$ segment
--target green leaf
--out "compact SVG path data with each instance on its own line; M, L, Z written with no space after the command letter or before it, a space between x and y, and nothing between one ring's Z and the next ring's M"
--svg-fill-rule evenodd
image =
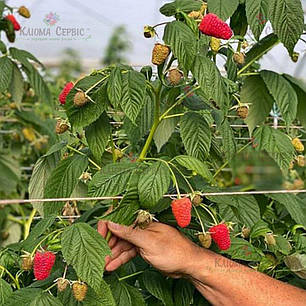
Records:
M267 223L262 220L260 220L252 226L250 234L250 238L256 238L261 236L264 237L267 233L271 232L271 229L269 228Z
M174 21L167 24L164 33L163 39L166 44L170 46L173 53L175 57L177 57L180 64L185 70L191 70L192 66L196 53L197 42L194 34L192 30L188 26L183 23L179 21Z
M15 291L8 299L6 302L5 306L14 306L27 305L31 306L33 301L37 298L36 297L40 295L43 291L42 289L34 288L23 288L23 289Z
M285 257L284 261L287 267L294 273L298 276L303 279L306 279L306 254L293 254L293 255Z
M112 131L111 126L109 122L109 119L106 113L103 113L99 118L99 119L94 122L85 129L85 133L89 148L91 151L94 157L100 162L103 154L109 141L110 136Z
M301 200L298 196L291 194L267 194L268 197L278 202L284 206L287 210L291 216L294 221L298 223L296 224L302 224L305 228L306 226L306 215L303 209L305 205L305 204L302 199Z
M175 291L173 292L174 304L176 306L183 306L190 305L192 301L194 292L195 290L194 286L188 281L184 279L180 279L176 281L173 290Z
M188 155L192 156L202 161L205 160L209 153L211 144L211 131L209 126L204 117L199 114L195 112L187 112L181 119L180 123L181 131L181 135L183 143Z
M238 220L246 226L251 227L260 220L260 211L259 206L256 200L253 196L249 195L245 195L241 196L213 196L207 197L212 201L217 203L221 205L225 205L230 206L234 214Z
M165 306L173 306L172 292L172 288L171 281L167 279L158 272L156 271L146 271L146 272L142 274L141 279L146 289L154 296L158 299L162 301Z
M169 169L164 162L159 161L154 163L145 170L139 181L138 186L140 202L142 207L149 208L155 206L157 203L163 196L167 191L169 187L171 178Z
M226 20L233 15L237 8L239 4L239 0L225 0L227 1L221 0L209 0L207 1L208 5L208 9L210 13L213 13L223 20Z
M281 112L283 117L288 125L291 125L292 121L296 119L297 110L297 106L298 102L296 93L288 81L282 76L277 73L271 71L263 70L260 74L266 85L270 93L273 97Z
M174 158L174 162L175 161L182 166L189 170L194 171L198 174L200 175L209 182L213 181L213 177L211 173L207 164L207 163L201 161L194 157L185 155L179 155Z
M11 287L5 280L1 279L0 280L0 305L6 305L6 303L8 299L11 295L13 292L12 288Z
M288 170L290 163L294 158L295 152L290 140L285 134L278 130L268 126L262 126L255 131L254 136L255 139L254 144L257 150L265 150L277 163L282 170Z
M24 92L24 80L22 75L16 64L14 62L13 68L12 79L9 88L9 92L11 93L13 101L17 104L18 107L20 107L20 103L21 104Z
M25 50L19 49L12 47L8 50L10 51L10 55L28 69L31 69L32 65L29 61L30 60L35 62L44 68L44 66L34 55L29 52Z
M121 70L119 67L115 67L112 71L109 77L107 89L107 92L110 103L115 107L118 107L122 98L122 89L123 83L122 79Z
M236 153L236 144L234 134L229 122L226 118L220 125L219 128L222 138L223 150L225 154L226 157L229 161L233 159Z
M246 34L248 29L248 25L246 13L245 5L240 4L237 9L231 17L230 22L230 26L235 35L242 36L244 37Z
M2 54L6 54L7 53L7 49L5 43L4 42L0 40L0 51ZM0 14L1 16L1 12Z
M111 290L113 294L117 306L145 306L146 304L142 295L140 291L136 288L123 281L119 281L114 275L110 276L105 278L105 279L107 283L111 286Z
M230 258L235 259L247 261L260 261L262 256L261 255L261 251L253 246L252 244L243 239L239 238L232 237L231 240L231 246L229 250L222 253L232 256ZM221 258L216 261L215 265L216 269L225 268L229 268L227 267L226 266L226 262Z
M284 77L289 81L291 85L294 89L297 95L298 102L297 111L297 117L301 123L304 127L306 130L306 85L304 82L289 75L285 74Z
M28 189L29 191L29 199L37 199L44 198L44 191L49 177L52 171L56 166L57 162L59 161L61 156L59 151L55 151L47 154L38 159L33 169L32 175L30 180ZM39 214L43 216L43 202L33 202L32 204L34 208L38 210Z
M268 0L246 0L245 3L247 19L249 25L257 41L259 38L267 22L268 2Z
M3 92L8 89L9 86L12 79L13 67L14 67L13 62L6 56L2 56L4 57L0 57L0 93Z
M67 263L68 264L73 266L79 278L89 284L94 290L99 290L101 285L105 264L104 257L112 254L105 239L94 229L85 223L76 223L69 227L66 227L62 235L62 253Z
M88 158L89 157L77 154L63 160L59 162L57 166L52 172L46 183L45 188L44 194L45 198L65 198L70 196L78 182L81 175L86 169L88 165ZM59 213L59 212L63 205L63 202L49 202L44 204L44 212L45 216Z
M124 163L110 164L106 166L100 171L95 174L92 180L89 185L89 194L96 197L107 196L115 196L120 194L124 191L132 173L137 166L137 164L128 162Z
M197 11L201 9L202 3L201 1L193 0L177 0L166 4L160 8L160 13L168 17L175 15L177 13L181 12L188 13L192 11Z
M4 155L2 152L0 155L0 172L2 175L0 183L0 190L4 192L5 193L9 193L15 190L18 182L20 181L21 174L20 171L19 163L8 155Z
M260 125L264 123L266 118L269 114L272 108L274 101L273 97L270 94L262 78L256 75L257 76L250 76L245 79L241 89L241 103L247 103L251 104L250 106L248 115L245 121L247 123L250 135L252 135L253 131L257 125Z
M226 98L224 92L224 87L221 74L216 65L209 58L204 56L198 55L195 60L194 65L192 69L194 76L201 87L206 96L208 100L211 99L215 102L220 106L223 105Z
M63 306L62 302L56 297L47 292L42 292L41 294L35 297L33 301L28 305L32 306Z
M101 85L105 76L97 74L97 75L85 77L78 82L70 92L67 97L65 107L68 118L71 124L76 127L84 127L92 123L97 120L104 111L108 105L107 88L106 82ZM75 94L80 90L86 92L89 88L93 87L88 94L94 102L90 101L82 107L76 107L73 102ZM97 88L98 84L101 86Z
M275 33L280 39L288 50L289 54L292 54L295 46L303 32L304 24L304 15L301 2L300 0L269 0L269 19L271 22L273 29Z
M123 75L122 88L122 97L120 105L128 118L134 123L139 114L143 106L145 101L146 87L146 82L145 78L143 74L136 71L129 71Z

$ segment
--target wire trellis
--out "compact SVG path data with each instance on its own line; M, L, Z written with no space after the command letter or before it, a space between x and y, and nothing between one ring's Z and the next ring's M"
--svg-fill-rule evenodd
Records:
M101 197L84 197L62 198L56 198L34 199L18 199L0 200L0 205L22 204L39 203L61 202L80 201L92 201L115 200L119 200L123 199L123 196L103 196ZM297 194L306 193L306 189L301 190L280 190L250 191L244 191L222 192L203 192L198 194L204 197L213 196L221 196L250 195L254 195L277 194ZM167 194L162 197L167 198L174 198L178 197L178 194ZM180 197L186 197L191 194L181 194Z

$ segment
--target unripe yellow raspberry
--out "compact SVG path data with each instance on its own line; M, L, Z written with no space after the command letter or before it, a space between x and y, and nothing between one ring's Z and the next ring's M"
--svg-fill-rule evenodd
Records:
M212 37L210 42L210 46L213 52L217 53L219 51L221 44L221 40L217 38L213 37Z
M170 53L170 49L168 46L157 43L158 44L155 44L152 54L152 63L155 65L159 65L163 64L169 55Z
M22 7L19 7L18 11L19 15L23 16L25 18L30 18L31 16L31 14L29 10L24 6L20 6Z
M295 137L297 138L295 138L292 140L292 144L297 152L303 152L304 150L304 146L299 138Z

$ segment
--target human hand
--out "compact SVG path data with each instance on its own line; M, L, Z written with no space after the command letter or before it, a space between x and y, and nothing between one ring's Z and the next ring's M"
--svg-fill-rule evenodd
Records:
M98 223L98 232L105 238L109 229L113 235L109 242L112 253L112 257L106 257L106 271L113 271L133 258L139 253L144 260L162 272L173 277L180 277L184 275L192 275L194 267L194 262L197 258L202 253L202 249L183 236L179 231L172 227L161 223L152 223L145 230L124 226L107 221L100 220Z

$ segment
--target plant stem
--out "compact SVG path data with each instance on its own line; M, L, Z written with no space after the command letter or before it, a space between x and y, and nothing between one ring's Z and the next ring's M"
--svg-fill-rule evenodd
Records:
M111 143L112 153L113 164L114 163L116 162L115 147L112 132L111 134L111 138L110 136Z
M94 84L89 88L85 91L86 96L92 89L93 89L98 85L104 81L109 77L107 76L103 78Z
M184 113L179 113L181 114L175 114L166 116L162 119L168 119L176 117L180 117L184 115Z
M74 148L69 145L67 145L67 148L77 153L78 154L85 156L87 156L86 154ZM94 161L89 158L88 157L88 161L93 165L99 170L101 170L101 167L94 162Z
M160 83L155 93L155 107L154 118L154 122L148 137L140 155L138 159L138 161L142 161L146 156L149 149L155 133L160 123L159 113L160 111L160 94L162 86L162 84Z
M214 178L216 178L219 173L229 164L229 161L226 161L216 172L213 177ZM236 152L236 154L239 154L240 153L249 146L250 142L248 142L248 143Z
M23 223L25 222L23 222L19 219L18 219L15 217L11 215L8 215L7 218L7 220L17 223L21 225L25 224Z
M44 292L46 292L53 288L53 287L57 286L57 282L55 282L55 283L51 285L51 286L44 290Z
M215 217L209 209L203 204L199 205L210 215L213 220L213 221L217 226L218 223Z
M119 278L118 281L120 281L133 277L141 274L145 272L146 271L140 271L136 272L132 274Z
M31 225L33 221L35 215L37 211L36 209L33 209L30 215L29 214L29 219L25 222L24 227L24 239L27 239L28 235L29 236Z
M196 213L200 223L200 225L204 234L206 233L205 230L205 228L203 223L198 212L196 207L193 205L193 207Z
M20 287L19 283L7 269L1 265L0 264L0 269L3 271L13 280L16 285L17 289L20 289Z
M192 194L193 192L194 194L194 190L193 188L185 176L178 168L179 167L176 167L173 163L169 162L169 166L170 165L176 169L183 178L187 184Z
M108 231L105 239L108 243L109 242L112 236L112 232L110 231Z

